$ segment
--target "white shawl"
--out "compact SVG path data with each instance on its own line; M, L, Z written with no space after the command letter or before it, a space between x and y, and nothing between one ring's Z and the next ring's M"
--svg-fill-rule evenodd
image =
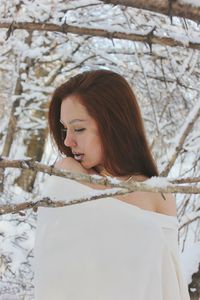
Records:
M113 198L104 198L97 200L60 208L40 208L38 212L38 218L35 249L35 260L34 264L35 274L35 300L42 300L173 300L189 300L189 297L186 284L183 278L180 266L177 240L178 224L176 218L144 210L132 205ZM59 200L80 197L93 189L73 181L51 176L45 184L45 190L44 195Z

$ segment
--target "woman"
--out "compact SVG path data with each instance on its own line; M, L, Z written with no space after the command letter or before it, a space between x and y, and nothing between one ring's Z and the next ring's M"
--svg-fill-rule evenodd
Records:
M189 300L187 287L182 276L178 256L176 206L174 197L170 194L163 194L144 192L133 192L123 196L110 197L57 209L44 208L39 210L35 252L35 283L37 300L54 299L63 300L96 299L109 300L113 299L162 300ZM118 74L107 70L97 70L83 73L73 77L55 90L49 107L49 121L50 131L61 153L67 157L56 163L55 167L79 173L107 175L116 177L121 180L127 182L132 180L143 181L154 176L158 176L158 171L149 148L139 107L132 90L125 79ZM46 187L45 195L66 199L67 194L71 193L75 199L78 189L81 195L86 191L94 189L102 189L102 187L90 184L90 189L84 185L76 183L62 179L57 180L54 175Z

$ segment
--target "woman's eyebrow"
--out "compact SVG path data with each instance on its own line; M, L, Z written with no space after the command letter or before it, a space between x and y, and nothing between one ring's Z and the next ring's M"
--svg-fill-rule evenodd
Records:
M68 123L68 124L72 124L76 122L83 122L87 120L83 119L72 119L74 120L70 120ZM61 119L60 122L61 123L64 125L66 125Z

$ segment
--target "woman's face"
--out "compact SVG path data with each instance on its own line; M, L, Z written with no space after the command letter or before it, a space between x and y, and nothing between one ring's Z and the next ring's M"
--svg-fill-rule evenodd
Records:
M67 97L62 101L60 115L60 121L64 128L64 142L65 146L70 147L75 159L81 163L84 168L89 169L95 167L101 168L103 161L103 152L100 138L96 122L88 113L86 109L79 101L77 96L72 95Z

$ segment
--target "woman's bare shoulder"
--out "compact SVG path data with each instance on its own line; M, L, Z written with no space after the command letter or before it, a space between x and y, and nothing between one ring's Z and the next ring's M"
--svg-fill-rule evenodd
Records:
M160 193L144 192L137 191L132 193L121 196L122 195L114 197L120 200L121 200L139 207L140 208L149 211L151 211L166 215L172 216L176 216L176 202L174 196L171 194L164 194L165 200L163 198L161 194Z
M65 166L68 165L69 161L70 162L72 158L71 157L67 157L65 158L61 158L60 160L56 161L56 164L55 162L54 167L59 168L59 169L63 167L67 167Z
M55 163L54 166L56 168L66 170L74 173L78 173L92 175L99 175L93 168L91 169L86 169L77 161L74 158L70 157L65 157L67 158L63 158ZM85 182L82 182L82 184L94 189L96 189L103 190L109 188L98 184Z
M158 197L156 197L156 212L167 215L172 216L177 216L176 206L176 202L175 197L170 193L166 193L168 194L163 194L165 199L164 200L161 194L158 194Z
M73 172L81 173L86 174L88 174L88 170L87 170L78 162L73 158L71 157L65 157L67 158L63 158L56 162L54 165L55 168L67 170Z

